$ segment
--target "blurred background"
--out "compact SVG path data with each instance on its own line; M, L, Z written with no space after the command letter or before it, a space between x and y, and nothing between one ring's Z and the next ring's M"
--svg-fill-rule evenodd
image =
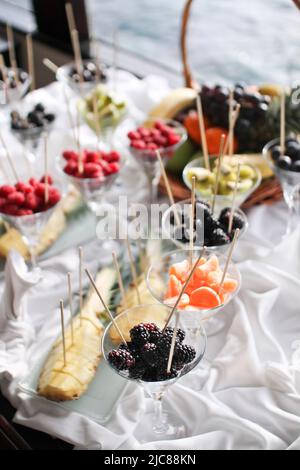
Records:
M243 81L253 84L265 82L291 83L300 80L300 12L295 6L292 0L194 0L188 33L189 60L195 77L201 82L215 82L228 83ZM165 76L175 85L182 83L181 63L179 44L180 25L185 0L72 0L84 55L90 55L93 50L93 42L97 40L101 42L101 53L103 60L109 63L112 61L112 45L115 31L118 30L119 55L118 60L121 66L141 76L151 73L158 73ZM64 10L64 0L0 0L0 20L3 26L8 22L13 26L17 35L18 56L21 66L24 54L24 33L34 32L36 62L39 66L42 57L47 56L59 65L69 60L71 48ZM49 72L38 66L38 85L44 85L53 78ZM5 28L2 32L1 51L6 52Z

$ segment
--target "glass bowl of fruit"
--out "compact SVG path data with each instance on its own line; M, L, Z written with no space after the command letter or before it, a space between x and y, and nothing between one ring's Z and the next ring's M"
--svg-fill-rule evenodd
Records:
M112 322L108 325L103 335L102 346L103 356L111 368L122 377L128 380L133 381L142 386L147 395L154 400L154 411L152 419L147 430L151 436L150 441L182 438L186 436L186 429L176 414L170 412L166 414L162 409L162 402L169 387L182 377L191 372L203 359L206 348L206 336L202 327L199 331L199 335L195 336L186 328L185 317L178 312L174 314L166 327L166 319L170 313L170 309L159 304L153 304L131 308L115 318L116 327ZM152 322L143 322L144 312L151 309L153 313ZM175 340L174 348L171 348L173 336Z
M286 234L289 234L291 230L292 214L292 193L295 186L300 183L300 141L296 138L290 137L285 140L285 150L283 155L280 145L280 141L278 138L271 141L266 144L262 152L265 159L278 178L282 187L285 201L289 209L289 221L287 225L287 229Z
M87 124L95 133L100 140L107 144L111 145L113 136L116 128L126 116L127 108L126 101L121 95L114 92L102 85L98 85L84 98L78 102L78 108L80 113Z
M215 200L215 207L217 214L223 209L231 206L237 178L238 163L241 163L240 170L240 174L235 201L237 207L241 206L250 195L258 188L261 183L262 179L261 173L257 167L248 163L243 165L242 159L234 158L229 159L225 157L222 163L219 183ZM200 157L187 164L183 172L183 179L186 186L192 190L192 178L196 177L196 195L211 204L214 198L214 194L216 181L218 161L218 157L210 157L211 170L206 169L204 163L204 158Z
M182 145L187 140L187 134L185 129L179 122L168 119L151 118L138 127L134 130L128 132L129 146L130 152L133 157L144 170L148 179L150 196L150 201L155 201L157 197L157 191L161 173L160 163L157 157L157 151L159 151L162 161L164 165L173 157L178 147Z
M25 71L21 69L17 69L17 71L11 68L5 68L4 71L0 71L0 107L7 107L18 101L23 98L28 91L31 84L31 78L29 74Z
M107 81L107 77L106 66L103 64L99 64L90 60L84 60L83 63L82 74L82 78L80 75L74 62L66 64L66 65L59 67L56 77L58 81L65 83L70 87L72 91L79 95L83 96L90 92L94 87L100 83L104 83Z
M244 235L248 228L248 220L246 214L240 209L234 209L231 223L231 208L227 207L218 213L215 209L213 214L212 209L208 202L200 200L196 200L194 214L193 237L193 242L195 247L207 246L211 251L216 251L220 253L226 252L233 240L236 229L240 229L239 240ZM164 239L170 240L180 249L188 248L190 243L191 213L192 206L191 199L187 199L176 203L168 208L164 213L162 219L162 234Z
M72 184L79 190L82 195L84 200L93 212L97 215L99 207L103 204L103 197L112 186L118 176L120 171L125 163L125 161L117 151L109 151L89 149L83 149L79 152L74 150L65 150L59 160L59 168Z
M179 311L185 314L191 328L198 328L202 321L209 319L221 311L237 294L241 285L241 276L239 271L235 264L230 261L226 273L223 275L227 260L227 257L208 248L194 248L193 251L187 249L179 250L167 253L163 256L160 263L150 267L147 277L147 285L154 299L164 305L174 306L182 289L190 274L193 266L202 253L202 256L192 277L183 294L180 302L178 306Z
M23 237L28 247L32 266L36 266L36 248L39 241L40 234L62 198L63 192L63 186L60 180L54 179L49 175L38 179L34 178L30 178L28 182L19 182L14 185L4 185L0 186L0 215L9 225L19 231Z

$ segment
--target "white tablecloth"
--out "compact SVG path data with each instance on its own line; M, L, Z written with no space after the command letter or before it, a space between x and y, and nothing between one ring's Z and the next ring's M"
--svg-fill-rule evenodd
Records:
M224 309L208 328L209 339L206 358L202 365L172 386L165 401L165 407L173 409L187 427L188 438L171 441L151 442L150 419L152 404L137 385L131 383L105 427L76 413L60 413L49 404L18 393L17 384L34 364L37 358L53 341L59 330L59 316L54 314L58 298L65 297L65 275L67 271L77 272L77 258L75 249L71 249L56 258L42 262L45 275L41 282L30 290L25 311L20 319L8 315L6 306L0 310L0 389L17 409L15 421L66 440L78 446L109 449L300 449L300 324L299 320L300 262L300 228L283 242L279 243L285 228L286 211L283 202L270 207L263 206L249 210L250 229L238 246L236 255L242 275L243 283L238 297ZM135 97L137 104L151 81L154 90L166 93L167 85L154 77L147 79L146 84L127 76L126 92ZM41 92L52 102L59 92L59 85L55 84ZM151 91L138 114L148 110L151 104L159 98L157 93ZM56 153L61 142L52 137L51 152ZM91 246L87 257L92 259L93 250ZM132 98L133 109L138 109Z

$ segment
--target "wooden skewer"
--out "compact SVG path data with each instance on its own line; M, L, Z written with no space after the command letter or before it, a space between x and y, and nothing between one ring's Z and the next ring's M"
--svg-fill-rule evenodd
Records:
M74 53L76 66L77 72L80 78L80 82L82 85L83 81L83 66L81 53L78 30L74 29L71 34Z
M79 309L80 321L80 325L82 324L82 320L83 300L83 249L81 246L78 248L79 262Z
M192 178L192 183L191 204L190 225L190 241L189 245L190 251L190 264L192 265L193 254L194 244L194 230L195 210L196 189L196 178L194 175Z
M72 31L76 29L76 25L73 8L72 4L69 2L65 4L65 7L68 24L70 35L70 36L72 35Z
M171 344L168 361L167 367L167 371L168 375L170 373L173 359L175 348L177 334L179 321L179 315L177 310L176 312L176 319L175 326L173 332Z
M225 141L226 137L225 134L222 134L221 139L220 146L220 150L219 155L217 172L216 176L216 180L214 189L214 193L212 203L212 214L214 214L215 205L216 201L216 195L217 197L219 183L221 172L223 156L224 156Z
M228 118L229 124L229 157L233 155L234 144L233 146L234 140L234 94L232 89L231 88L229 95L229 114Z
M229 249L229 250L226 262L223 273L222 277L218 291L220 293L222 289L226 276L228 269L230 263L232 258L233 252L234 249L240 232L240 229L236 229L233 240Z
M122 300L123 305L124 305L126 309L128 306L126 298L124 285L121 273L119 264L116 253L112 251L112 255L115 267L117 273L119 289L120 289Z
M67 113L70 127L72 132L73 139L75 143L76 145L77 143L77 141L75 131L75 127L74 125L70 107L70 102L67 93L66 88L63 84L63 93L66 106Z
M96 95L94 93L93 98L93 115L95 128L97 139L97 149L99 150L100 141L101 129L100 125L98 108L97 99Z
M53 63L50 59L46 58L44 58L43 61L44 66L45 66L56 75L59 68L56 64Z
M11 68L14 70L15 78L18 86L20 84L19 79L18 70L15 52L15 47L13 31L10 25L7 24L6 29L9 48L9 57Z
M83 155L81 147L80 136L80 114L78 109L77 108L76 119L76 136L77 149L79 157L78 162L78 169L80 174L82 174L84 170L83 163Z
M95 56L96 74L97 80L100 84L101 80L101 70L100 53L100 43L98 39L95 44Z
M48 157L48 134L46 133L45 132L43 136L44 146L44 163L45 183L45 203L48 204L49 198L49 184Z
M32 36L33 35L29 34L26 37L27 54L28 68L28 72L31 78L31 91L34 91L36 86L35 79L34 59L33 45Z
M283 87L280 99L280 147L281 155L284 156L285 152L285 122L286 118L285 113L285 91Z
M66 349L65 333L64 318L64 305L63 300L60 300L60 304L61 322L62 339L63 345L63 352L64 364L64 368L67 364Z
M171 312L168 318L164 327L163 332L165 331L173 315L176 310L185 291L197 267L206 250L206 247L204 246L199 256L194 264L190 273L183 287Z
M235 202L237 194L238 186L240 175L240 169L241 165L242 164L238 163L237 171L237 175L236 179L235 184L232 201L231 205L231 209L230 213L228 229L230 235L232 230L233 221L235 206Z
M118 30L115 30L113 34L113 89L116 93L117 90L118 84Z
M70 320L71 330L71 334L72 346L74 343L74 331L73 312L73 304L72 285L72 280L71 273L69 272L67 273L68 285L68 295L70 314Z
M5 141L4 140L1 131L0 134L0 141L5 151L7 159L9 163L14 177L16 181L19 181L18 173L17 172L14 163L7 146Z
M89 279L97 294L105 310L109 316L111 321L114 325L119 334L122 339L123 343L127 346L127 343L124 336L119 327L113 316L105 302L93 278L91 274L88 269L85 269L86 274L88 275Z
M130 242L128 238L128 236L126 240L128 254L129 258L130 265L133 282L136 292L139 305L140 303L141 305L141 299L138 286L138 279L136 270L132 253Z
M164 181L168 196L170 204L170 205L174 207L174 215L176 223L176 225L180 225L180 219L171 188L166 171L162 159L159 149L158 151L157 149L156 154L157 158L159 162L161 171Z
M236 108L233 114L233 118L232 127L234 133L234 131L237 120L239 116L241 105L239 104L237 104ZM225 145L224 154L225 155L228 153L229 149L230 136L230 132L229 132L227 137Z
M202 145L203 154L204 158L205 168L210 171L210 166L208 150L206 136L205 131L204 118L202 104L200 95L198 93L196 100L198 116L200 132Z

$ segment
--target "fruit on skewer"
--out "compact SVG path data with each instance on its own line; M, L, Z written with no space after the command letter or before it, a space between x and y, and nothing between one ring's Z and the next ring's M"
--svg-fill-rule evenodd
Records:
M18 80L16 79L16 75L14 70L12 69L6 69L6 73L7 77L3 77L2 71L0 69L0 89L5 87L6 86L7 86L12 89L16 89L18 86L18 82L22 84L24 84L28 78L29 78L28 73L23 70L18 70Z
M109 152L84 149L81 153L81 159L84 171L80 172L80 161L78 152L71 150L67 150L63 152L63 158L67 161L63 169L65 173L71 176L79 178L85 178L103 180L107 177L120 171L120 163L121 155L116 151Z
M106 82L107 78L106 72L104 66L100 66L91 61L89 62L84 62L82 65L82 80L85 82L98 82L100 78L100 82ZM80 75L78 73L77 67L74 65L70 67L69 73L69 77L76 83L80 83L81 79Z
M40 375L38 387L38 393L42 396L55 401L66 401L78 399L87 389L95 374L101 358L101 341L104 329L99 317L101 306L99 306L99 299L93 290L90 291L81 313L81 319L78 314L73 322L74 332L74 340L72 344L71 325L67 328L65 333L66 355L66 364L64 363L63 346L63 340L61 336L54 345ZM98 275L96 279L96 283L102 293L105 302L109 303L112 288L116 280L116 274L114 270L110 268L104 268Z
M160 120L156 120L150 128L146 126L141 126L136 129L129 132L128 137L130 141L130 145L133 149L138 150L145 151L145 153L149 151L155 153L156 150L165 149L172 146L176 145L181 141L181 137L174 128Z
M179 307L183 310L196 310L216 308L228 301L231 295L235 292L238 287L238 281L234 279L227 273L221 286L223 272L219 264L219 259L215 254L207 258L203 257L199 262L197 267L185 291L184 300ZM167 290L165 294L165 299L164 304L173 306L184 285L187 280L191 270L190 262L186 259L171 266L169 270L169 277Z
M185 333L182 329L177 329L177 338L170 373L167 372L168 361L169 357L173 333L173 328L169 327L163 332L154 322L150 323L142 323L134 325L129 332L130 340L127 344L127 346L122 343L117 349L111 351L108 355L108 360L112 367L120 371L128 371L128 377L137 380L141 380L149 382L163 381L176 378L184 367L195 359L196 353L194 348L184 343Z
M28 112L26 116L22 116L18 111L14 110L11 113L11 129L15 131L19 131L37 128L43 128L52 123L55 119L55 115L52 113L47 113L46 109L42 103L37 103L31 111Z

